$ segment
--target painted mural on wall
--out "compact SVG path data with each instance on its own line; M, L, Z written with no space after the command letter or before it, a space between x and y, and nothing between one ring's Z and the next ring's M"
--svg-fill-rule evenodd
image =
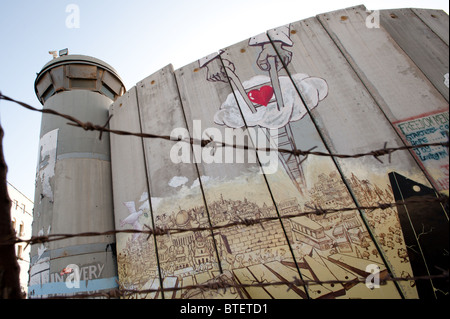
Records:
M425 114L399 121L394 123L397 128L409 145L415 145L427 143L436 143L448 141L449 123L449 113L447 109L435 112ZM434 185L438 191L448 194L449 186L449 162L448 149L442 146L429 147L414 149L414 155L423 168L430 176L434 181Z
M418 298L418 293L415 281L390 282L376 289L370 289L363 283L352 281L369 275L368 265L377 265L383 278L394 268L395 275L407 279L414 276L404 232L404 223L400 220L397 208L380 209L365 211L363 219L358 209L323 215L312 214L250 226L239 226L217 229L211 232L190 230L197 228L227 225L231 222L294 214L321 208L355 207L353 195L361 206L372 206L397 200L385 169L368 169L373 164L345 167L347 181L346 185L331 159L315 157L300 158L279 154L279 169L264 180L256 170L244 170L231 177L210 176L199 169L197 178L175 175L164 183L169 192L164 196L154 196L144 191L139 200L122 202L130 214L121 219L121 226L140 230L152 223L162 229L190 229L157 238L156 245L145 236L137 234L127 235L118 250L119 279L125 288L145 289L163 287L181 289L165 294L165 298L399 298ZM277 146L293 150L297 147L303 149L302 141L295 137L298 126L313 127L308 111L321 108L320 103L328 98L329 88L326 79L302 73L287 74L284 68L295 58L289 25L273 30L274 38L269 41L265 33L248 40L248 48L256 49L252 67L255 71L253 75L243 72L224 50L198 60L199 69L194 70L196 81L206 81L209 89L220 84L231 84L232 90L218 104L199 105L195 107L214 108L212 122L219 127L238 129L252 127L264 128L268 140L277 140ZM283 281L287 284L262 287L237 287L219 291L189 288L194 285L219 281L237 285ZM347 282L340 284L320 284L286 289L294 277L306 280L341 280ZM162 298L158 292L131 296L137 298ZM414 129L409 142L414 143L421 133ZM399 129L413 127L407 122L398 122ZM427 131L434 139L439 138L440 131ZM269 184L273 198L262 191ZM197 200L203 191L205 201ZM438 119L445 120L445 112Z
M402 229L405 235L404 238L412 268L415 273L427 273L431 275L439 275L439 270L448 268L449 235L448 230L448 218L441 204L436 202L430 202L425 204L421 203L409 203L406 205L398 207L398 213ZM406 177L396 172L391 172L389 176L393 191L396 200L402 200L417 199L418 197L427 198L435 198L436 192L433 188ZM416 282L418 292L421 299L440 299L448 295L448 285L443 281L430 279ZM424 205L426 205L426 214L424 214Z
M232 128L251 127L257 126L262 129L266 129L266 135L274 147L281 145L291 150L295 149L295 144L290 123L301 120L308 113L306 105L311 109L317 107L320 101L326 98L328 91L328 86L324 79L299 73L288 76L277 73L292 60L292 53L289 49L293 44L289 36L289 26L283 26L275 30L276 34L273 41L278 44L278 54L273 50L271 42L265 33L249 39L248 45L258 48L259 53L255 60L255 64L262 72L243 82L239 76L234 63L228 59L223 57L223 50L217 54L213 54L199 60L199 67L206 69L206 77L208 81L214 81L231 82L236 90L228 96L214 116L214 123ZM299 157L291 157L285 153L279 153L280 163L283 165L300 192L305 185L305 181ZM223 66L217 69L217 63L210 63L216 59L220 59ZM301 95L297 91L298 87Z
M352 199L336 170L329 167L334 166L329 159L321 159L314 158L304 159L302 163L297 162L297 167L293 167L292 163L286 163L290 156L280 156L280 161L285 171L302 195L299 201L307 204L302 211L315 207L329 207L333 208L348 207L352 205ZM315 77L309 77L311 85L296 81L295 76L299 74L291 71L292 82L295 86L302 98L301 105L305 111L303 116L300 120L306 115L306 108L312 112L316 107L320 108L319 102L327 97L328 91L327 83L322 79ZM295 46L289 37L290 33L290 26L285 26L271 31L271 40L276 49L276 55L280 57L286 67L295 56L286 48ZM374 196L375 191L371 191L372 186L378 193L383 186L374 184L370 185L370 180L377 180L377 178L361 181L353 174L351 186L352 190L368 205L374 205L383 199L392 198L392 196ZM268 38L264 33L249 40L249 46L262 45L261 50L256 60L260 70L267 70L261 56L268 58L271 54L265 46L269 45ZM302 141L295 137L296 131L289 126L285 130L290 132L289 143L283 142L283 147L290 146L293 150L296 144L303 149ZM376 228L380 233L388 231L386 225L398 225L398 218L394 215L388 220L378 223ZM374 245L364 222L360 219L358 231L367 236L363 245ZM327 185L329 190L317 193L316 183L323 183L324 178L327 174L333 177ZM411 276L412 272L407 262L399 266L401 275L405 277ZM411 297L417 296L414 288L410 288L408 282L403 289L405 294ZM299 183L292 171L302 172L303 182ZM277 203L279 208L286 199L282 200L283 196L279 194ZM277 97L278 101L284 97L285 91ZM405 250L405 243L399 242L401 249ZM284 190L288 188L286 183L280 188ZM314 180L306 184L306 179ZM305 118L302 122L306 123L309 119ZM326 189L323 185L317 189ZM279 66L276 71L282 71ZM366 188L361 188L365 182ZM324 252L325 257L330 252ZM373 229L373 222L369 225ZM356 248L356 255L360 254ZM358 214L354 218L360 218ZM398 257L393 255L394 260ZM272 187L276 189L280 187Z
M243 284L282 280L288 283L299 276L284 234L277 231L275 224L264 223L263 227L258 226L249 234L243 236L246 226L230 229L224 228L215 232L214 240L204 232L189 231L158 239L158 252L160 268L165 270L162 274L164 287L183 287L204 283L212 283L220 280L233 284ZM303 280L351 280L367 276L366 267L370 264L379 265L382 274L386 274L387 270L357 211L324 215L291 218L287 224L287 235L295 254ZM126 288L150 289L159 287L158 265L154 246L144 235L137 236L129 235L125 246L118 255L119 277ZM209 212L212 223L216 225L225 225L229 222L273 216L276 208L269 202L256 202L251 199L233 200L223 195L209 205ZM320 175L311 190L309 201L302 203L295 198L288 199L279 206L282 214L293 214L308 210L313 203L323 207L350 206L352 201L350 197L344 197L329 193L330 186L340 185L339 176L333 173ZM307 298L306 293L299 289L287 291L287 285L261 288L243 288L217 292L213 290L189 289L176 291L164 297L171 298ZM381 298L398 297L396 289L392 283L379 289L369 290L365 285L354 282L342 285L321 285L308 287L308 293L310 298ZM169 211L156 220L156 226L163 228L187 229L209 224L204 208L193 207L188 210ZM373 216L373 221L386 227L383 245L392 250L400 261L406 264L408 260L395 210L387 209L382 216ZM389 188L382 190L355 178L354 184L374 203L378 201L380 196L385 200L392 200ZM216 270L217 261L214 245L218 248L219 259L224 270L222 274ZM156 292L133 297L139 298L161 298ZM149 222L145 215L151 212L144 207L140 224ZM219 182L217 188L227 189ZM406 279L412 273L404 272ZM344 185L339 191L345 192Z

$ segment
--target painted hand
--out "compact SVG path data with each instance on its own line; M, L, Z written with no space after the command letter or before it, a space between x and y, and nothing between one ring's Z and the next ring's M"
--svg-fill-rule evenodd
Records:
M268 57L275 57L276 62L277 72L283 68L283 63L286 65L289 64L292 58L292 52L289 51L283 48L279 42L274 42L277 49L278 54L269 46L266 45L262 46L262 50L259 55L257 59L257 64L261 70L266 71L270 70L270 65L268 61ZM281 56L282 62L281 64L279 59Z
M225 68L228 68L234 72L235 68L234 64L228 60L224 59L223 61L222 59L223 64L222 66L222 63L210 63L206 65L207 71L207 79L208 81L217 82L219 81L227 83L228 81L228 77Z
M291 51L287 50L282 42L274 42L274 45L278 54L280 57L284 65L286 66L290 63L292 59L292 55L293 55Z

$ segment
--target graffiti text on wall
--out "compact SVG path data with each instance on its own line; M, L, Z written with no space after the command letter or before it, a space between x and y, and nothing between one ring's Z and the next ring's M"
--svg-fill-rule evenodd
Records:
M396 126L405 137L408 143L412 145L416 145L424 143L445 142L448 140L449 125L449 111L440 111L430 114L430 113L400 121L394 123ZM448 190L449 184L449 175L448 152L445 147L438 146L436 147L430 147L418 148L414 150L416 156L430 174L436 181L435 185L439 191ZM432 171L438 169L437 173Z

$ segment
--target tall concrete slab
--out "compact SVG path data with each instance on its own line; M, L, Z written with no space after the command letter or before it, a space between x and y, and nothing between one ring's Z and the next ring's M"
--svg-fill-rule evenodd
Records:
M341 48L335 45L335 41L316 17L290 24L291 38L294 44L292 48L293 56L292 61L286 66L290 75L301 71L326 79L329 89L328 95L317 108L311 109L311 116L316 123L326 144L332 153L347 154L355 154L381 148L387 141L387 145L399 146L403 144L392 124L380 109L378 104L348 60L346 55L341 53ZM380 202L393 200L394 196L388 173L392 171L400 172L430 187L426 177L408 151L392 153L390 158L381 158L382 162L373 157L346 159L334 158L354 198L359 205L370 206ZM376 210L362 212L364 220L383 255L384 261L392 272L400 276L413 274L411 265L403 259L399 260L399 254L406 252L405 237L402 233L402 227L398 221L398 212L394 209L386 211ZM417 291L407 283L399 283L400 290L405 298L418 298ZM393 232L399 237L396 241L387 244L386 235ZM343 24L347 23L348 15L335 13ZM331 23L332 16L321 16L327 23ZM445 214L441 209L437 216L445 221ZM274 30L268 32L269 37L274 38ZM297 85L300 95L302 88ZM414 253L409 251L411 257Z
M112 176L114 199L115 230L134 230L138 231L146 229L146 225L153 229L149 199L147 179L142 138L134 136L125 136L113 134L111 138ZM118 274L121 285L126 289L157 289L161 286L157 253L154 236L148 236L138 233L116 233ZM141 131L136 87L133 87L111 105L110 110L111 119L110 124L111 129L140 133ZM145 295L146 298L162 298L162 294L153 292ZM131 299L137 296L145 297L138 295L130 295Z
M289 76L283 65L289 64L299 52L291 50L295 45L288 25L272 30L272 40L265 34L260 34L222 50L221 58L232 84L236 98L235 106L240 109L247 127L265 130L268 137L276 147L293 151L296 149L328 152L309 114L309 109L320 108L322 102L328 98L328 85L325 79L298 70ZM277 168L271 171L265 170L265 176L280 215L297 214L306 211L314 211L315 207L328 208L354 207L354 202L331 157L297 157L279 152ZM345 214L337 213L318 217L313 215L298 217L283 220L284 227L301 273L304 278L328 278L327 280L346 280L345 276L341 276L338 272L332 273L323 265L320 256L327 257L342 249L356 257L361 246L355 241L339 240L340 233L346 231L342 225ZM310 298L345 298L349 296L344 289L325 284L313 286L308 289ZM395 298L399 296L394 285L383 287L385 297ZM368 234L366 227L356 212L351 217L362 231ZM379 250L368 235L364 240L368 250ZM312 276L308 277L311 272L307 259L317 265L322 265L320 269L315 269ZM305 255L305 244L312 246L315 252L312 257ZM366 298L373 298L373 291L366 289ZM358 260L369 265L374 259L370 260ZM333 191L328 189L329 182L333 184ZM264 99L265 90L269 91L268 97ZM297 88L301 91L302 95L298 95Z
M353 154L379 148L387 141L396 145L402 144L395 132L352 69L319 22L316 17L290 24L290 37L294 45L289 49L292 53L292 60L286 66L290 76L301 72L323 78L328 84L328 96L316 107L312 108L307 104L312 118L316 124L325 143L332 153ZM353 197L359 205L370 205L382 201L389 202L393 197L389 192L387 171L395 167L395 163L410 163L401 170L410 171L410 165L416 165L419 176L426 180L408 152L404 152L403 156L398 159L391 158L391 163L380 163L374 158L352 159L334 159ZM394 262L397 256L379 243L378 237L391 222L396 219L394 211L389 212L392 216L384 221L383 226L374 227L370 221L382 211L373 211L370 215L365 212L361 212L365 222L360 225L364 228L369 227L367 235L377 242L377 248L366 250L372 258L380 261L378 254L381 253L388 268L394 273L399 275L404 271L412 274L411 268L408 264ZM414 289L409 289L409 285L404 285L402 293L411 298L418 297ZM299 94L307 98L303 87L294 82ZM271 39L275 38L275 30L269 30L268 35ZM373 197L375 189L379 189L380 197ZM357 248L353 253L360 254L365 249ZM334 234L339 235L339 227ZM365 180L371 184L363 185ZM397 247L405 249L404 245ZM367 244L360 242L363 246Z
M318 16L321 22L358 75L384 113L406 144L413 145L431 142L448 142L448 103L445 99L414 63L383 28L365 28L368 13L363 13L360 7L338 11ZM435 196L433 189L448 195L448 150L443 147L418 148L411 152L433 186L431 189L428 184L422 184L417 180L410 182L407 174L397 180L395 172L389 173L395 199L404 199L411 195L410 188L414 188L415 196ZM411 263L416 272L435 273L435 268L440 262L434 258L427 257L424 251L438 250L444 254L448 250L446 241L439 241L438 246L421 243L420 236L425 226L409 224L411 220L420 219L415 217L410 206L406 211L398 209L400 219L404 233L409 233L405 237L407 247L414 245L421 248L421 253L409 250ZM438 229L448 227L448 211L443 206L436 209L429 209L427 223L429 228ZM420 298L443 298L442 290L437 288L436 282L428 281L428 287L419 289ZM404 183L396 183L400 179Z
M438 36L449 46L449 15L442 10L428 9L420 9L412 8L411 10L426 24L432 29L434 33Z
M196 278L196 284L204 284L218 280L218 276L212 276L213 272L220 275L220 268L216 244L212 235L211 231L201 231L201 228L210 227L211 223L204 201L200 180L195 163L188 154L185 161L180 159L187 148L189 154L192 144L178 141L178 137L185 138L189 136L184 115L172 66L168 65L154 74L137 83L137 93L142 131L154 134L168 136L173 135L173 140L157 139L144 139L144 147L152 212L152 217L157 227L164 229L172 229L170 235L158 236L156 240L158 250L159 262L162 280L176 280L179 285L187 275ZM199 289L182 291L178 298L206 298L205 293ZM165 298L175 297L174 292L165 293ZM192 231L187 229L198 229L198 231Z
M448 131L448 102L394 40L384 28L368 28L365 20L370 16L363 5L319 15L318 19L322 24L347 60L386 116L395 126L405 143L412 145L434 141L447 141L445 132ZM413 151L415 158L421 165L436 190L448 194L448 153L443 146ZM439 117L429 119L431 115Z
M445 78L449 71L449 50L448 43L446 43L426 24L410 9L398 9L394 10L380 10L380 19L381 25L389 34L406 54L416 65L448 102L449 98L449 88L445 83Z
M278 217L271 194L257 159L255 151L215 146L214 142L251 147L253 143L249 135L257 132L251 132L245 127L236 128L224 127L221 121L243 122L239 111L233 113L232 118L226 119L222 117L221 111L229 107L235 98L224 69L219 54L213 54L178 69L175 73L190 135L195 140L212 140L206 147L201 148L199 144L194 145L194 156L201 178L201 182L212 225L218 227L232 223L246 220L250 221L265 217ZM253 277L242 277L243 267L252 273L257 270L259 281L271 282L277 279L264 264L273 261L289 263L300 279L298 271L293 263L293 257L282 225L278 219L258 225L240 225L215 229L214 233L223 274L231 281L243 284L254 283ZM306 298L307 294L302 286L294 292L280 289L272 296L276 298L284 298L293 293L295 298ZM247 298L250 296L242 289L236 289L234 293L236 298ZM267 295L261 292L261 298Z

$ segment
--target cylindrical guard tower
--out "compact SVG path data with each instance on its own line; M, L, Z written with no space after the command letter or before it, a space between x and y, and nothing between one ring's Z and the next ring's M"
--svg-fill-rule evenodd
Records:
M98 132L89 132L77 127L67 125L67 120L53 115L43 114L42 118L36 182L33 230L33 236L43 236L51 234L74 234L93 231L100 232L114 229L109 136L103 133L100 141ZM115 258L115 235L92 237L77 237L32 245L29 290L29 298L36 298L80 294L89 294L106 290L116 287L117 270ZM107 121L109 107L114 100L125 92L125 87L114 69L103 61L83 55L66 55L55 59L46 64L37 76L35 83L36 95L45 108L71 115L84 122L103 123Z

